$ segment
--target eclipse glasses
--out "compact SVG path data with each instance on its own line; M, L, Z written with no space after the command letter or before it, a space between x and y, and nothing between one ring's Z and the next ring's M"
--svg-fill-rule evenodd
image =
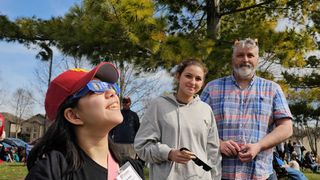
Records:
M120 93L120 89L116 83L113 83L115 84L100 81L94 80L90 80L88 84L76 93L73 95L72 95L71 99L76 99L81 97L85 95L90 91L95 93L98 94L104 93L106 91L111 89L114 90L118 95Z
M194 154L193 155L197 158L193 159L192 159L196 165L201 166L202 166L202 168L206 171L208 171L212 169L211 167L200 159ZM181 150L179 151L187 150L185 151L189 151L191 152L190 150L184 147L183 147L179 149Z

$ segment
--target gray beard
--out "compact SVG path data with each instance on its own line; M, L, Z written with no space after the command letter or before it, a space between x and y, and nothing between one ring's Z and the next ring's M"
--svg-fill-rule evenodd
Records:
M244 70L242 68L238 68L234 67L233 70L236 75L240 78L244 80L246 80L251 79L255 72L255 69L253 68L248 69Z

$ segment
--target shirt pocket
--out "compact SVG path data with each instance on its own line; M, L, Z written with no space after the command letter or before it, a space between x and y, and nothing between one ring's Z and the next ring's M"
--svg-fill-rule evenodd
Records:
M259 124L260 127L258 127L263 129L263 131L267 131L269 125L272 121L272 113L273 113L272 109L273 105L273 101L272 98L264 96L257 96L255 100L255 112L256 120L258 121L257 124Z
M273 103L271 98L264 96L266 97L262 96L258 96L254 98L256 99L255 100L256 104L255 105L256 113L260 115L266 116L270 116L272 113L272 109Z

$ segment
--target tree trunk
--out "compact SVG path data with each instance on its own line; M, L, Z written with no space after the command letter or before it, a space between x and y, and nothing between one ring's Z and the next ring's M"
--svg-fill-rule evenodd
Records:
M48 88L51 81L52 71L53 58L53 54L51 51L49 61L50 61L49 64L49 68L48 83Z
M218 35L218 31L220 24L220 17L221 19L219 12L220 14L220 0L206 0L206 4L207 22L207 37L213 40L216 40Z

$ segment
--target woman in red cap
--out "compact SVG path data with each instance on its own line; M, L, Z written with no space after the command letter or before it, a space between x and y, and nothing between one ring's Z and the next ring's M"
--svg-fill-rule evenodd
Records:
M27 163L29 173L26 178L34 180L41 179L51 180L56 179L72 179L81 180L88 179L93 180L104 179L115 179L118 173L118 164L114 159L113 153L109 144L108 134L111 129L122 122L123 118L120 111L120 105L118 96L119 90L115 83L118 81L119 75L118 71L111 63L103 62L88 72L81 69L75 69L69 70L61 74L51 82L46 95L45 103L45 107L48 119L52 121L51 125L44 135L31 151Z

